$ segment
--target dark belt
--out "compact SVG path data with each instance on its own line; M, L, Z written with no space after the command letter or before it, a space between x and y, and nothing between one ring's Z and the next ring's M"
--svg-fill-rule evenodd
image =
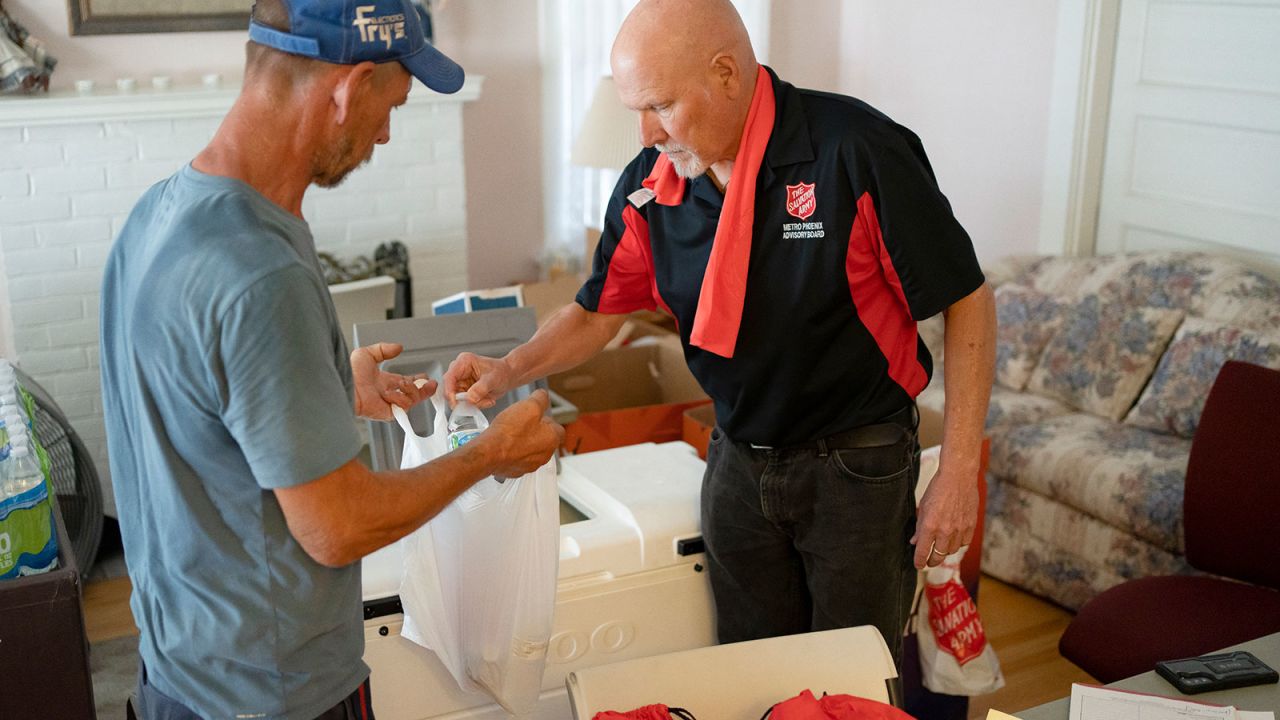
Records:
M913 432L918 426L918 413L916 405L912 404L886 417L875 423L832 434L812 441L777 448L754 444L750 446L755 449L814 450L821 456L825 457L830 450L862 449L888 446L901 441L909 432Z

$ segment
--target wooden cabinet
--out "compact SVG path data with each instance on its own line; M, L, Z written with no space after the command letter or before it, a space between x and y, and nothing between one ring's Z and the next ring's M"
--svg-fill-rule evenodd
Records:
M56 505L54 515L59 547L59 567L49 573L0 581L0 682L4 683L0 697L0 718L45 718L94 719L95 714L88 648L81 602L81 582L72 547Z

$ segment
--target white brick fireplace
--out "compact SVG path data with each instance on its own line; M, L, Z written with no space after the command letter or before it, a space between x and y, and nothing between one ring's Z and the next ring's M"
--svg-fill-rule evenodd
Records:
M110 513L114 514L106 456L98 357L98 316L100 281L108 250L134 203L147 187L177 170L207 143L236 96L235 89L79 96L71 94L0 100L0 350L51 393L95 458ZM398 238L408 247L416 315L430 315L430 300L465 289L467 273L465 192L462 138L462 102L478 99L483 78L469 78L461 93L443 97L416 86L408 103L393 115L391 144L377 148L372 163L356 172L338 189L312 189L303 205L320 249L344 259L371 253L379 243Z

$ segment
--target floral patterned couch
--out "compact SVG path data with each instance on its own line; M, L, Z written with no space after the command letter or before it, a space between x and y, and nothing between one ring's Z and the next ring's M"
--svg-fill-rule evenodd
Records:
M986 424L992 442L983 571L1073 609L1109 587L1138 576L1192 572L1183 559L1182 504L1186 463L1201 408L1216 374L1228 358L1280 369L1280 283L1222 257L1184 253L1152 253L1088 258L1036 257L1009 258L988 269L988 281L995 287L998 319L997 374ZM932 383L919 398L920 405L942 411L944 394L940 318L921 323L921 334L939 359Z

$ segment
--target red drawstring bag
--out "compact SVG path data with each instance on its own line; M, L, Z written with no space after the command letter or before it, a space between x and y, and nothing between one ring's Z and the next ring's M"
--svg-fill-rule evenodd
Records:
M811 690L805 690L800 695L777 704L770 709L761 720L865 720L915 720L912 716L890 705L869 699L846 695L825 695L820 699L815 698ZM695 720L693 715L686 710L658 704L646 706L627 712L605 711L594 714L592 720Z
M670 708L664 705L658 704L641 707L627 712L605 711L597 713L593 716L593 720L693 720L693 716L681 708Z
M772 720L914 720L911 716L899 709L887 704L872 700L843 694L833 695L825 695L820 699L815 698L811 690L806 690L799 695L775 705L768 717Z

